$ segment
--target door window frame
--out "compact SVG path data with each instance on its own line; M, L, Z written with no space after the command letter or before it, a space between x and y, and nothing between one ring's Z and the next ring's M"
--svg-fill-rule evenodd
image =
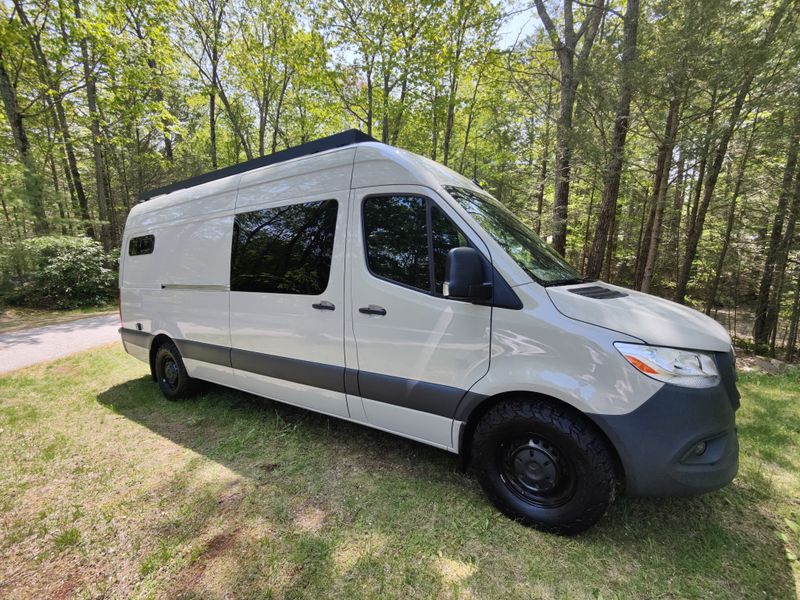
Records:
M373 192L363 196L360 201L360 227L363 240L363 259L367 272L374 278L403 288L437 298L453 301L460 301L436 292L432 226L432 207L436 206L444 216L458 231L467 241L469 247L474 248L490 266L492 262L480 251L467 234L435 200L427 194L411 192ZM429 288L426 290L387 278L374 272L369 263L369 256L368 237L366 228L365 209L366 202L372 198L387 198L398 197L416 197L425 200L426 241L427 245L429 280Z

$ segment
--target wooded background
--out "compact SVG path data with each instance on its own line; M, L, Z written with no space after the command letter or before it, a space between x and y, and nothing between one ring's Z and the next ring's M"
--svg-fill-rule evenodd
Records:
M99 240L107 252L118 246L127 213L139 192L356 126L383 141L431 157L480 182L586 274L693 305L727 324L740 344L792 358L796 353L800 307L800 244L795 231L800 213L800 45L798 0L566 0L521 4L498 0L3 0L0 36L0 84L5 118L0 121L0 255L12 256L27 238L46 235L87 236ZM13 286L14 272L7 262L4 281Z

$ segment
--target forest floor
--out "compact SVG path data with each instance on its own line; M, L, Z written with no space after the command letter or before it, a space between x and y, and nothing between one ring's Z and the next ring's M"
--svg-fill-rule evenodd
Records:
M19 307L0 306L0 333L5 333L49 325L65 323L84 318L111 314L118 311L116 303L107 305L68 310L34 309Z
M506 519L488 503L473 477L459 472L455 456L410 441L245 394L211 386L195 401L167 402L149 378L148 367L125 354L118 343L0 376L0 597L220 598L224 597L539 598L796 598L800 587L800 380L797 368L779 376L745 374L741 379L742 407L738 415L742 462L737 479L728 488L695 499L617 499L607 516L592 530L572 539L543 534Z

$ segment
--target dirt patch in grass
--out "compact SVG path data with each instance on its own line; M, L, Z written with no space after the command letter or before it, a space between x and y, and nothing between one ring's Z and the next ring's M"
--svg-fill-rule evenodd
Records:
M741 379L742 405L738 418L742 449L740 474L731 487L696 499L618 499L600 524L585 535L569 539L542 534L506 519L488 503L473 478L460 472L453 455L375 431L211 385L197 400L166 402L148 376L147 367L115 349L104 348L0 377L0 597L209 598L533 598L797 598L799 568L786 553L798 553L800 542L785 520L800 520L800 380L789 372L777 377L748 375Z
M188 567L179 574L170 595L177 598L186 597L207 587L203 581L208 571L212 570L214 561L221 558L231 558L236 544L238 531L217 533L205 544L197 556Z

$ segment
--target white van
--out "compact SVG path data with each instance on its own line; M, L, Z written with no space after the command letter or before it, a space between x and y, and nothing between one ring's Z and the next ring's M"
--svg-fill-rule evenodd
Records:
M632 495L684 495L712 491L728 484L737 472L739 454L734 414L739 404L731 341L724 327L698 312L659 298L597 281L587 281L497 201L470 180L431 160L378 142L355 129L151 192L131 210L125 229L120 271L122 339L128 353L149 363L153 377L168 398L186 397L200 379L387 431L460 454L473 465L488 496L505 515L546 531L571 534L587 529L605 513L618 488Z

